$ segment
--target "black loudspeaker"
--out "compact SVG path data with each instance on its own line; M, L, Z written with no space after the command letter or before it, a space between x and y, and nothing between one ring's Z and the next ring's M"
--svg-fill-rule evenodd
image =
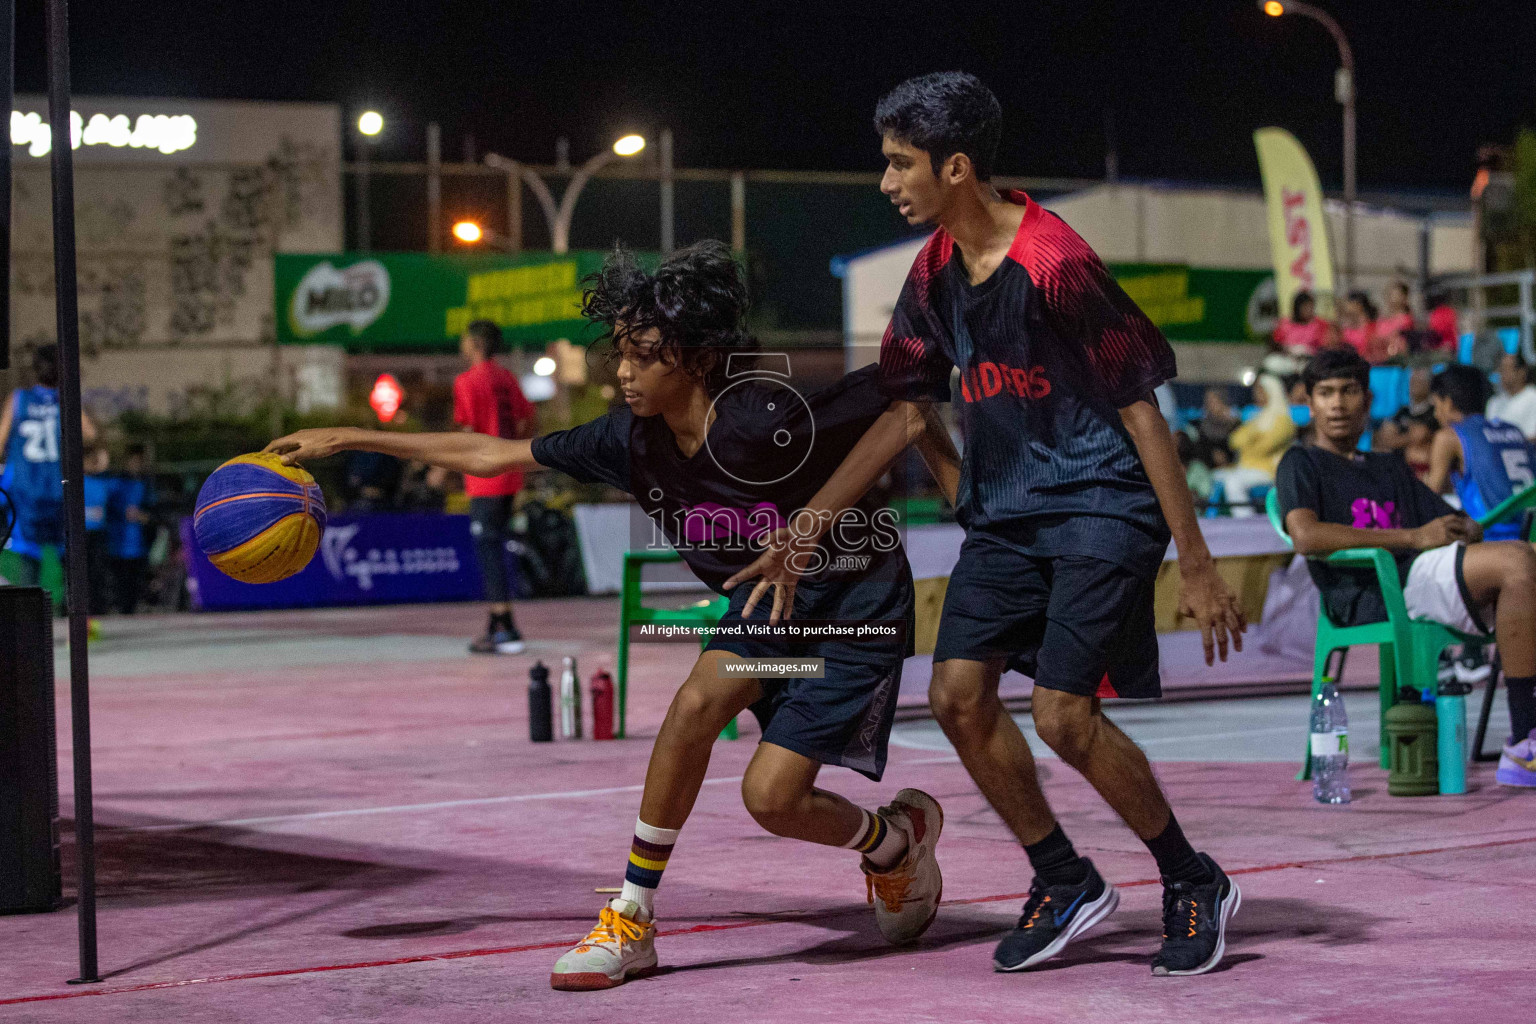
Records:
M42 588L0 586L0 913L47 912L62 906L52 624L48 596Z

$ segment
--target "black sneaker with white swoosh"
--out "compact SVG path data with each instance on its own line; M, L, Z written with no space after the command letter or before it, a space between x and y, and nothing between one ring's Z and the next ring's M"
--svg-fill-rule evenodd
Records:
M1073 885L1046 885L1037 878L1033 881L1018 924L999 944L994 955L994 965L997 971L1021 971L1053 957L1069 943L1106 918L1118 906L1119 896L1115 888L1108 885L1090 861L1084 858L1089 873L1083 882Z

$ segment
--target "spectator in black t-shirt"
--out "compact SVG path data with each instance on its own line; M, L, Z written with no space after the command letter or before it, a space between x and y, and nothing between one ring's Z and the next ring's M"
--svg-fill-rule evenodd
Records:
M1499 767L1498 780L1513 785L1536 785L1531 736L1536 727L1536 552L1524 541L1482 541L1479 523L1453 509L1416 478L1400 457L1356 451L1366 425L1370 403L1368 364L1354 352L1328 351L1313 359L1304 373L1317 432L1312 446L1293 448L1280 463L1276 486L1284 523L1298 553L1309 556L1309 570L1322 593L1324 606L1335 623L1352 624L1383 620L1386 611L1372 570L1330 565L1319 557L1350 548L1381 547L1394 552L1410 616L1444 623L1468 634L1495 634L1505 668L1513 736Z

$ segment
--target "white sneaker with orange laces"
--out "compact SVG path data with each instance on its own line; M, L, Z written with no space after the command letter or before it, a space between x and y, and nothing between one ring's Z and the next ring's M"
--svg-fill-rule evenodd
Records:
M655 968L658 962L654 947L655 927L653 917L632 901L614 898L600 912L599 922L579 944L558 959L551 974L551 987L558 990L592 990L612 988Z
M866 876L868 901L874 905L878 927L887 941L896 945L910 943L920 937L932 923L942 897L943 879L934 851L943 823L942 809L934 798L916 789L902 789L889 806L879 811L891 827L901 829L907 836L908 848L901 862L882 872L865 858L860 865Z

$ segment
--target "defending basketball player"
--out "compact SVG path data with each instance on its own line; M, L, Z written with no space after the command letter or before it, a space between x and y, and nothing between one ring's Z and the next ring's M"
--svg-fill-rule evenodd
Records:
M764 537L780 529L812 538L798 548L805 574L790 588L736 588L718 631L676 694L654 745L622 892L602 909L598 925L555 965L550 981L556 989L609 988L656 966L654 893L703 782L715 737L737 714L750 707L762 725L763 737L741 784L745 806L759 825L776 835L859 851L879 929L892 944L912 941L927 929L937 910L943 880L933 852L943 821L938 802L908 788L876 812L815 786L823 764L842 765L878 781L883 773L903 660L911 651L913 592L909 566L887 511L863 496L886 466L851 454L872 445L882 450L943 443L914 405L883 398L874 366L806 395L767 381L728 381L728 362L757 348L742 324L747 298L739 269L723 243L706 242L678 251L650 275L622 251L610 258L585 297L584 312L610 339L626 406L581 426L528 441L469 434L400 434L343 428L300 431L267 446L290 464L352 449L381 452L483 477L518 468L548 467L628 491L703 582L716 590L756 558ZM871 642L819 642L809 645L742 637L742 623L776 623L790 616L803 620L836 620L896 624L896 635ZM825 678L779 678L742 673L742 661L776 657L824 658ZM826 483L845 458L862 466L831 489ZM819 513L839 510L834 530Z
M1117 284L1081 236L1022 192L999 193L989 182L1000 135L1001 108L991 91L971 75L949 72L910 79L881 100L874 120L887 164L880 187L908 223L937 225L907 277L881 348L882 385L895 400L949 402L956 368L967 431L963 462L935 470L967 534L945 596L929 693L934 714L978 787L1024 848L1035 876L1017 926L996 948L992 962L999 971L1026 970L1050 958L1114 911L1119 894L1088 859L1079 855L1045 799L1028 743L997 695L1000 676L1010 666L1033 678L1032 713L1039 738L1089 781L1155 857L1164 884L1162 947L1150 960L1154 975L1199 975L1223 958L1227 923L1241 901L1237 885L1186 838L1143 753L1103 712L1100 697L1154 698L1161 694L1153 610L1154 581L1171 536L1177 543L1181 610L1200 624L1207 663L1241 645L1242 617L1203 540L1169 429L1152 397L1154 388L1175 376L1174 354L1166 339ZM785 577L772 548L738 579ZM869 450L877 463L888 451Z

